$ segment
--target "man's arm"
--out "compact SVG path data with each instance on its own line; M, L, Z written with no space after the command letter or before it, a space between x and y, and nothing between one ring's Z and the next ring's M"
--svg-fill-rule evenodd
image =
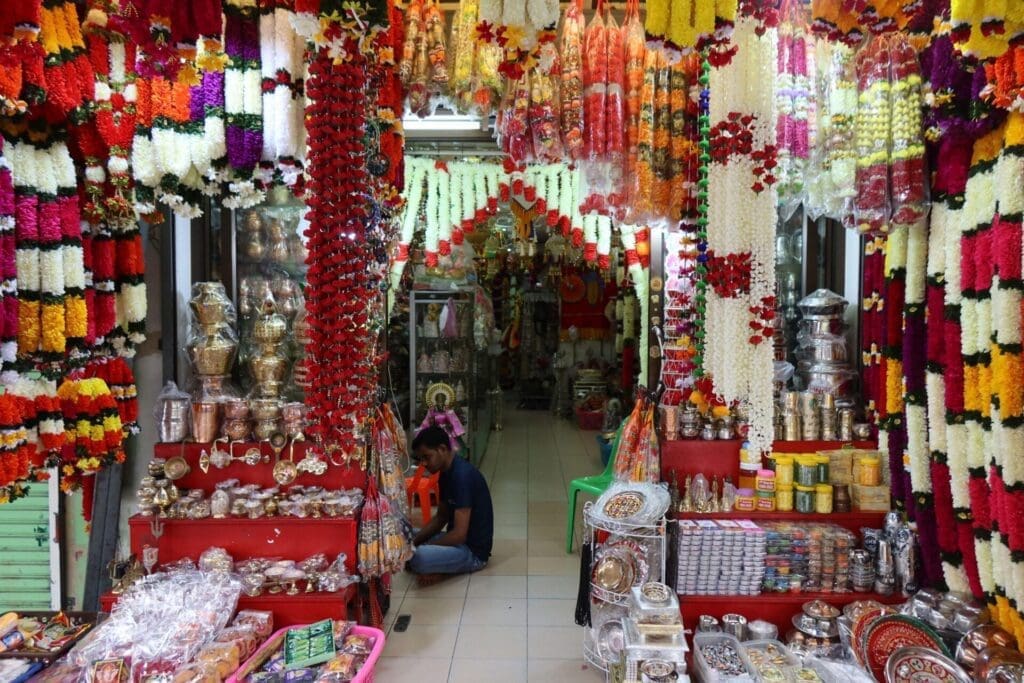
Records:
M430 522L423 527L413 540L413 544L416 546L424 544L437 534L443 530L448 521L450 513L447 505L445 501L439 499L437 514L432 518Z
M465 544L466 542L471 514L471 508L468 507L464 508L459 508L454 511L454 523L451 530L442 536L433 541L431 544L447 546L456 546Z

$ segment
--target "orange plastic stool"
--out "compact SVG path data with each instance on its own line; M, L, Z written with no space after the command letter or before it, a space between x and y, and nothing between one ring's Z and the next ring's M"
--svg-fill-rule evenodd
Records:
M431 520L432 514L431 494L435 499L439 499L439 473L431 475L426 473L424 465L419 465L414 476L406 478L406 491L408 504L411 510L413 504L412 500L414 494L418 496L422 517L423 524L427 524Z

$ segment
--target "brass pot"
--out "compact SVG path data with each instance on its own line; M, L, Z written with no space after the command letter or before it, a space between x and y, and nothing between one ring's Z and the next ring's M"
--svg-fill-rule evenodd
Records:
M253 376L257 383L261 385L267 383L275 382L279 383L283 381L287 370L287 360L279 355L272 354L254 356L250 361Z
M1021 679L1015 676L1024 672L1024 654L1010 647L994 646L987 648L979 653L975 662L973 674L976 683L1015 683Z
M273 304L268 301L264 306L263 312L254 324L252 338L257 344L273 345L280 344L287 332L287 322L285 317L275 312Z
M244 441L250 435L251 427L249 419L231 419L225 420L223 427L223 432L225 436L233 441Z
M189 303L197 322L203 326L210 326L217 325L227 322L227 314L231 304L228 298L223 284L219 282L198 282L193 285L193 295Z
M254 399L251 403L251 410L253 418L259 421L276 420L280 418L281 410L280 402L275 399L260 398L262 399Z
M190 357L199 375L228 375L235 360L238 346L236 342L220 335L207 335L194 342L189 348Z

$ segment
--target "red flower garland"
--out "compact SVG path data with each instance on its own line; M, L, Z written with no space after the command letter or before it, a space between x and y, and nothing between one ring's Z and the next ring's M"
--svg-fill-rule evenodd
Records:
M309 142L309 199L307 312L310 330L306 359L310 383L306 395L311 424L310 433L322 450L340 449L347 458L359 454L361 430L371 414L376 386L374 336L367 328L371 320L370 303L376 299L375 279L366 266L374 260L365 235L370 218L366 189L370 180L366 171L363 141L367 103L365 92L368 66L353 37L345 38L347 61L335 61L326 48L321 48L310 66L309 103L306 117Z

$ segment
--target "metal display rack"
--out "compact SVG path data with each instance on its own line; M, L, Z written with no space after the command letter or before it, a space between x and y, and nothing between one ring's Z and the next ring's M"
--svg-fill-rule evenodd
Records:
M665 574L667 520L663 517L653 524L643 525L628 525L606 517L596 510L592 502L587 502L583 507L584 539L591 542L593 558L597 556L598 550L612 539L628 539L644 548L648 570L645 581L662 581ZM592 609L602 605L601 610L611 614L602 623L626 615L629 593L614 593L596 585L591 580L590 589ZM607 673L610 663L600 654L596 640L600 624L596 624L584 629L583 648L584 659L592 666Z

